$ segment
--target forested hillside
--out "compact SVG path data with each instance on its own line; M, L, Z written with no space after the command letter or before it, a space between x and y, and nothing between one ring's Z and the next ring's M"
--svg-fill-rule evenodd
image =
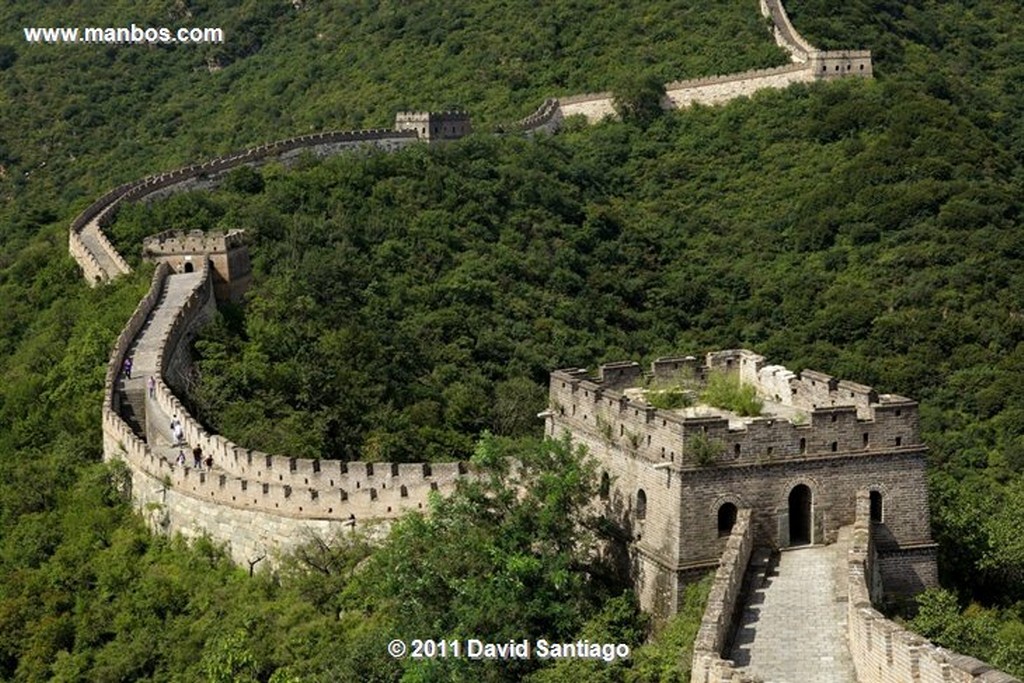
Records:
M650 74L666 79L782 63L752 1L706 5L562 2L483 13L474 5L415 12L401 4L246 3L241 6L125 3L0 9L0 302L0 678L15 680L400 680L644 681L677 680L694 619L682 619L630 663L590 669L404 668L383 655L390 637L463 635L584 637L643 642L645 625L615 572L581 554L601 531L579 509L592 478L567 447L530 442L547 372L554 367L746 345L791 368L815 368L919 399L932 460L932 511L947 592L926 595L916 626L935 640L1024 675L1024 549L1018 529L1024 510L1024 234L1021 230L1024 93L1014 56L1024 44L1024 9L1011 0L843 4L792 0L793 23L816 45L875 49L877 81L800 86L721 107L668 114L647 126L612 122L535 141L479 135L437 150L420 147L389 156L355 156L238 173L217 193L184 195L125 210L112 235L129 256L144 235L169 227L245 227L252 237L255 284L246 308L231 310L196 344L202 376L193 397L209 421L236 439L296 455L409 459L468 456L496 467L505 451L536 463L534 494L513 505L503 473L436 512L432 521L410 520L375 554L364 546L313 549L279 576L250 579L203 543L193 549L147 535L117 491L118 473L100 465L98 405L106 353L148 280L146 270L111 287L88 291L65 254L66 226L75 210L116 182L253 143L322 128L386 124L396 108L465 105L485 127L524 115L546 95L601 89ZM229 44L195 49L25 45L21 25L134 23L225 26ZM503 436L477 443L484 429Z

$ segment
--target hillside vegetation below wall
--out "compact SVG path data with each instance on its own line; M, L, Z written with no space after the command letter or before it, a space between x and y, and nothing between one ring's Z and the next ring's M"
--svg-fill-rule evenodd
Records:
M872 606L872 596L878 592L872 589L875 562L870 515L870 494L865 490L857 495L856 516L848 558L848 614L849 646L859 683L1020 683L1019 679L997 670L982 661L943 649L887 619Z

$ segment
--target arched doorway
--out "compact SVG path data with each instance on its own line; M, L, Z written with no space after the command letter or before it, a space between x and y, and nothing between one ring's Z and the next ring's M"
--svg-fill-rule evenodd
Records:
M194 266L192 262L191 261L187 261L185 262L184 263L184 272L186 273L190 273L194 272Z
M883 520L883 504L881 491L873 490L870 493L870 521L877 523L881 523Z
M730 534L736 521L737 513L736 505L732 503L724 503L718 510L718 517L717 524L719 537L724 537Z
M790 537L789 542L790 546L811 544L812 540L811 528L812 516L812 494L808 485L800 484L793 488L789 495L788 504Z

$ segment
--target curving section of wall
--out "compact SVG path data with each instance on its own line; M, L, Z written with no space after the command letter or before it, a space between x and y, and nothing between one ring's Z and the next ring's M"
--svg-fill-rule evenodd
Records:
M162 193L181 191L203 183L215 183L218 176L243 165L259 165L274 159L286 161L307 152L320 156L325 156L356 147L368 145L391 150L419 140L416 131L399 131L384 129L376 130L326 132L299 136L258 146L172 171L154 175L116 187L88 206L72 221L68 249L82 269L87 281L93 285L130 272L130 266L110 243L102 230L113 222L120 207L126 202L142 201Z
M512 129L530 134L541 132L546 132L550 133L556 131L561 124L563 116L558 99L550 98L545 100L535 112L516 123Z
M793 26L780 0L760 0L760 4L762 15L770 19L772 23L772 30L777 44L790 52L793 62L806 62L810 53L815 51L814 47L799 34Z
M169 388L168 382L189 374L189 339L213 314L212 274L205 260L195 273L177 274L166 264L158 264L150 287L116 342L107 367L103 412L104 458L127 462L132 476L133 501L155 530L193 538L204 534L227 546L232 558L242 565L289 551L314 537L334 534L370 520L391 520L410 510L426 510L434 492L447 494L468 471L463 463L349 463L309 460L264 454L238 447L222 437L209 433L193 418ZM191 449L197 446L214 459L212 469L191 468ZM177 416L185 428L185 445L176 447L169 435L170 417ZM135 359L134 379L125 379L121 370L128 355ZM152 396L145 385L150 374L156 379ZM189 456L184 466L175 461L179 450Z
M662 101L662 108L668 110L682 108L695 104L718 105L739 97L747 97L762 89L782 89L796 83L847 77L871 77L873 73L870 51L821 51L816 49L795 30L780 0L760 0L761 13L771 21L773 34L777 43L789 52L794 63L786 66L665 83L666 94ZM546 100L534 114L516 124L515 128L530 133L556 131L565 117L581 115L591 124L616 115L613 93L600 92Z
M1021 683L1017 679L979 660L943 649L887 619L872 606L872 599L879 591L870 517L870 495L868 491L860 491L856 503L856 520L853 527L847 564L848 588L848 631L850 649L859 683L884 683L908 681L919 683Z
M731 636L734 615L737 611L747 567L752 553L754 541L750 509L740 510L727 542L708 597L707 606L694 644L691 677L692 683L752 683L752 680L737 670L733 661L725 659L721 656Z

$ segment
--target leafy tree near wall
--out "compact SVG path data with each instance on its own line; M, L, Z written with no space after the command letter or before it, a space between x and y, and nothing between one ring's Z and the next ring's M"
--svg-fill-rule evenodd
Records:
M652 74L638 78L631 78L617 85L613 91L613 104L616 112L623 121L634 123L642 127L646 127L656 119L663 114L662 103L665 93L665 88L662 80Z

